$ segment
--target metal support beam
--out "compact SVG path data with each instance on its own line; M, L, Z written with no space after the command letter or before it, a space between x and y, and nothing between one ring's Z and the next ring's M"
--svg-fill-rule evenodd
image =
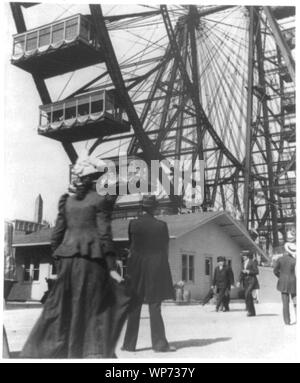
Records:
M160 11L158 10L154 11L150 11L135 13L119 15L105 16L104 19L106 21L112 22L122 20L127 18L142 17L148 17L155 16L160 14Z
M162 132L164 131L170 107L170 104L172 96L174 84L176 77L178 67L176 62L174 62L174 64L171 70L168 80L167 79L168 84L166 92L166 96L164 101L162 113L160 121L160 132L158 135L155 146L157 150L159 150L162 142ZM182 44L182 35L181 33L179 37L181 42ZM163 134L164 136L167 134Z
M99 137L92 145L89 150L88 153L90 156L98 146L104 141L104 137Z
M29 8L39 4L41 3L35 2L27 2L29 3L25 2L21 2L20 5L21 5L25 8Z
M180 88L183 90L180 92L179 99L178 108L180 109L180 113L177 120L177 126L175 144L175 159L179 160L181 156L181 152L183 136L184 128L184 114L185 108L183 87L184 83L182 77L180 80ZM186 64L188 49L188 29L186 23L184 26L183 36L182 57L185 66Z
M198 16L200 17L204 17L210 15L214 13L216 13L232 8L236 6L216 6L207 9L201 10L198 11Z
M191 69L192 71L192 84L194 88L194 96L196 100L196 118L197 130L196 128L197 136L197 151L193 156L193 166L198 154L200 160L204 160L203 151L203 140L204 136L202 132L202 118L201 111L198 105L200 106L199 85L198 63L197 54L197 49L195 32L196 24L199 20L198 19L197 7L194 5L190 5L189 8L188 23L188 27L190 38L192 65Z
M285 39L282 35L281 31L277 22L275 18L274 17L271 7L267 6L263 6L264 10L273 33L277 44L284 59L288 69L290 75L295 85L295 62L291 53L291 51Z
M147 160L158 159L158 154L151 141L143 130L143 127L132 102L128 94L114 50L106 27L100 4L91 4L89 5L98 40L102 43L107 69L128 115L129 119L138 138Z
M194 95L196 102L195 108L196 112L196 129L197 149L194 153L192 157L192 163L193 169L198 155L200 161L204 161L203 144L204 136L203 129L204 131L203 120L203 111L201 111L201 96L199 83L200 79L199 75L198 56L196 38L196 29L199 23L197 7L194 5L189 5L188 28L190 37L191 55L192 60L191 64L192 78L192 83L194 87ZM204 179L203 182L204 186L202 200L202 202L205 206L207 202L206 187L206 178L205 171L203 175Z
M127 91L131 90L132 89L139 84L145 80L158 70L158 69L164 65L164 62L162 61L153 68L144 74L135 78L128 80L129 81L133 83L131 84L127 87Z
M87 90L87 88L96 82L108 75L108 71L104 71L102 74L96 77L85 84L65 98L66 99L72 98L73 97L78 94ZM163 64L162 56L159 56L154 58L150 59L141 60L136 62L124 64L120 66L120 68L125 69L125 68L136 67L137 65L141 65L148 64L148 63L160 61L160 64L156 67L155 68L156 71L158 67ZM104 84L106 85L94 87L97 89L104 89L109 87L113 85L114 84ZM129 79L126 81L136 81L134 80L140 81L143 76L139 76L139 78L133 79ZM145 75L150 75L149 72Z
M258 226L264 226L269 216L269 211L270 213L269 206L268 204L266 207L265 213L264 211L263 217L259 220Z
M71 143L67 142L62 142L62 145L68 156L72 164L76 164L75 163L78 157L78 155L75 150L73 145Z
M10 3L11 10L12 12L16 27L18 33L22 33L27 31L20 3ZM36 75L32 75L43 104L51 103L51 99L44 80L38 76Z
M257 16L254 12L254 8L252 5L249 9L249 30L248 63L247 106L246 134L245 150L244 183L243 203L244 209L244 225L248 230L249 216L249 197L250 195L249 190L250 186L251 164L251 153L252 131L252 113L253 95L252 91L253 81L254 55L254 31L256 30L257 20Z
M215 177L212 194L211 201L212 201L212 205L214 205L216 197L217 190L218 184L220 177L221 170L221 166L223 158L223 153L221 150L218 157L218 159L216 171Z
M144 155L145 160L150 164L152 160L163 160L164 158L155 148L152 142L145 131L127 91L117 59L105 23L102 12L101 6L97 4L91 4L89 5L98 40L102 43L107 69L125 109L127 113L128 117L138 139ZM170 199L175 202L178 202L178 198L174 194L174 187L173 182L170 182Z
M16 27L18 33L26 32L26 27L20 3L10 3L11 10L12 12ZM44 79L34 74L32 76L40 97L43 104L47 104L52 102ZM71 162L75 164L77 157L78 157L73 145L68 142L62 143L62 144Z
M268 115L268 110L267 101L265 98L262 100L263 118L263 125L265 136L266 154L267 158L268 180L269 192L270 198L269 202L270 206L272 223L273 246L277 247L279 245L278 230L277 214L276 201L274 192L273 188L274 184L273 167L273 161L271 149L270 139L271 139L269 126ZM258 26L256 41L257 54L258 70L258 75L259 83L262 88L263 94L267 93L266 92L266 87L264 67L263 56L264 58L262 45L261 36L260 23Z
M161 133L162 134L161 139L162 140L164 140L167 134L168 133L169 133L173 125L176 121L180 115L180 114L182 111L181 107L180 109L179 107L174 113L168 122L165 128ZM189 95L184 94L182 100L182 105L184 105L188 102L190 98Z
M198 15L199 17L203 17L216 13L226 10L230 8L237 7L233 5L234 6L212 6L208 8L204 9L198 9ZM189 5L182 5L183 8L189 9Z
M152 102L156 100L155 95L164 72L167 64L168 62L171 58L171 50L170 43L167 48L164 56L162 60L163 64L160 68L156 75L151 88L148 99L147 100L143 100L141 101L145 102L140 118L140 120L143 126L149 111L151 107ZM139 142L137 137L134 137L131 141L128 148L128 154L131 155L136 154L138 150L139 146ZM165 96L161 98L164 99Z
M167 8L164 4L160 6L167 32L174 56L178 63L179 69L183 78L187 91L191 97L195 106L197 115L201 115L201 126L203 126L202 132L202 136L203 136L207 129L214 140L216 142L217 146L221 148L228 159L238 167L241 168L241 163L231 152L225 145L209 121L200 103L197 102L197 96L193 85L186 70L186 68L184 64L175 38L173 29L168 13ZM203 140L201 136L200 142Z
M222 184L218 185L220 186L221 197L222 201L223 210L226 211L226 201L224 191L223 185Z
M25 22L22 11L20 3L17 3L11 2L10 5L12 13L15 23L17 31L17 33L22 33L26 31L26 27Z

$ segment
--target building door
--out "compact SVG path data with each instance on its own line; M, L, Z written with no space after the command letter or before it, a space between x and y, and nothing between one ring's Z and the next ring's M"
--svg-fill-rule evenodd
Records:
M213 260L212 256L205 256L204 261L204 293L207 294L212 285L212 283L213 275L212 277L213 271L213 267L212 260Z

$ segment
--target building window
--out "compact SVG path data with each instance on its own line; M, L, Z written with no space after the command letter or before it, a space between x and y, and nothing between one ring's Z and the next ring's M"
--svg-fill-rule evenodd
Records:
M182 255L182 278L180 278L184 281L187 281L187 255Z
M30 257L26 257L24 263L24 276L23 280L26 282L31 280L31 268Z
M39 257L34 255L35 256L25 256L24 265L24 275L23 280L24 282L39 281L40 265Z
M182 257L182 281L187 282L194 282L194 256L192 255L183 254Z
M205 261L205 274L206 276L210 276L211 274L211 259L206 258Z
M194 256L190 255L189 258L189 281L194 281Z
M40 266L40 262L39 261L38 256L33 256L32 259L32 280L34 281L38 281L39 279L39 275L40 269L39 271Z
M51 275L57 275L57 268L56 263L54 260L51 265Z

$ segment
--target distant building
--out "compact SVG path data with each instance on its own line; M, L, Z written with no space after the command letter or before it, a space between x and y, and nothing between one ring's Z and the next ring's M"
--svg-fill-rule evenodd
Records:
M234 219L226 212L207 212L176 215L157 216L168 223L170 237L169 260L174 283L184 280L186 289L190 290L192 299L201 300L207 293L212 283L213 271L217 263L217 256L224 255L232 267L236 280L239 275L241 267L241 258L240 254L242 250L253 250L265 257L264 253L253 241L243 225ZM13 287L8 300L40 300L47 287L46 278L51 278L55 276L56 270L51 258L50 239L52 229L48 228L28 235L21 234L14 236L13 245L15 251L18 283ZM122 259L128 246L128 219L114 219L112 225L114 242ZM237 289L232 289L232 298L237 297ZM122 267L126 268L126 261Z
M8 287L7 281L11 281L20 280L19 270L16 263L16 250L12 245L14 237L20 235L28 235L32 233L37 232L42 229L50 225L45 221L43 221L43 201L41 195L38 195L35 202L35 221L31 221L19 219L9 221L5 221L4 250L4 269L5 291Z
M41 196L40 193L36 199L35 204L35 212L34 221L38 223L42 223L43 217L43 201Z
M43 201L41 195L39 194L36 199L35 201L35 205L34 220L32 221L25 220L21 219L17 219L13 220L10 221L13 226L13 234L18 234L22 233L29 234L40 230L46 226L48 226L48 222L47 224L43 219Z
M4 279L7 280L11 280L15 278L15 271L14 254L12 246L13 238L13 226L11 222L5 221L4 232Z
M142 213L142 195L136 194L127 194L129 195L121 196L118 198L113 211L113 219L122 218L134 218L138 216ZM161 215L168 215L166 214L172 215L176 214L178 210L176 203L171 201L168 197L158 199L158 205L156 209L156 214Z
M25 234L29 234L40 230L45 226L41 223L38 223L33 221L29 221L25 220L16 219L11 221L9 222L11 222L13 226L13 230L14 234L24 233Z

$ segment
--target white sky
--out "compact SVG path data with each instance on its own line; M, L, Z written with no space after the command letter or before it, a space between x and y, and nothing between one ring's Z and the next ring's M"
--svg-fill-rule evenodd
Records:
M44 201L44 218L53 221L56 213L57 198L66 190L68 177L68 158L60 144L52 140L37 135L38 113L38 107L41 103L37 90L30 74L11 65L9 60L12 49L12 34L16 32L9 6L5 4L6 31L5 40L5 51L6 55L5 66L5 80L4 84L5 96L4 155L5 167L4 171L6 183L4 190L8 191L4 207L4 217L10 219L15 218L33 220L34 216L34 204L36 196L40 193Z

